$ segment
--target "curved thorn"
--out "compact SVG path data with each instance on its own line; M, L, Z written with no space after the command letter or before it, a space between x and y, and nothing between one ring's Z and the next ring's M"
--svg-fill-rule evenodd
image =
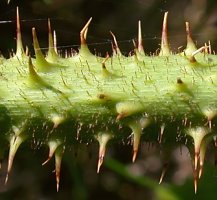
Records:
M50 71L52 67L52 65L48 62L46 61L41 51L37 37L35 28L33 27L32 29L33 43L36 59L36 67L37 67L39 71L45 71L43 72Z
M84 44L86 44L87 31L90 23L92 19L92 17L91 17L80 32L80 39L81 45Z
M9 175L10 172L12 167L14 158L19 147L26 138L22 133L23 130L18 128L14 126L13 127L14 134L10 139L10 144L9 153L8 162L7 173L5 181L5 185L7 183Z
M122 55L120 50L115 36L111 30L110 33L112 35L114 44L113 46L114 48L113 53L116 55Z
M56 150L62 143L61 141L57 140L53 140L48 142L49 149L49 153L48 157L42 164L42 166L49 162L52 157L54 154Z

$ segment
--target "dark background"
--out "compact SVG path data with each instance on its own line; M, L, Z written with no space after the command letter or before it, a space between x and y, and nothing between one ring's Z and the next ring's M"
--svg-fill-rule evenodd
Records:
M24 45L32 49L31 27L36 27L39 40L41 47L47 49L47 18L51 19L53 29L57 31L58 49L63 50L77 49L79 45L79 32L89 18L93 17L88 34L88 42L91 49L103 54L107 51L111 52L111 43L110 29L114 32L119 42L122 52L126 54L133 49L132 40L137 38L137 21L142 20L144 47L147 53L154 52L159 48L163 15L165 11L169 11L169 27L170 43L174 52L181 46L185 46L185 29L184 22L189 21L191 25L194 39L199 47L210 40L213 48L217 50L217 0L184 0L180 1L168 0L74 0L11 0L9 6L5 0L0 0L0 49L3 55L7 57L15 46L16 27L15 20L16 6L19 6ZM38 150L33 150L26 144L22 145L18 151L8 184L4 185L7 163L7 158L3 162L0 173L0 199L32 200L69 199L81 200L86 199L96 200L101 199L124 199L129 200L150 199L169 199L167 192L156 198L157 193L153 188L143 184L139 181L116 172L105 162L99 175L96 174L96 167L98 152L96 143L87 146L83 145L74 148L69 152L65 153L63 160L61 176L60 190L57 194L55 189L54 165L53 159L47 165L42 167L41 163L47 158L48 150L45 146ZM207 162L204 176L199 185L198 195L194 195L190 159L188 152L184 147L182 156L179 150L175 151L171 159L171 163L162 188L170 188L176 199L215 199L217 185L216 170L212 160ZM151 148L146 144L142 144L138 159L135 164L131 164L132 146L125 144L112 144L106 156L120 161L123 165L119 166L120 172L127 166L133 177L137 175L144 181L150 178L158 183L162 168L162 163L159 149Z
M142 20L142 25L144 44L146 52L155 52L160 43L161 27L163 15L165 11L169 11L169 33L171 46L175 52L179 46L185 46L185 29L184 22L189 21L191 25L194 38L199 47L209 40L216 46L217 22L216 9L217 11L217 4L215 0L184 0L180 1L166 0L92 0L31 0L11 0L11 4L7 5L5 0L1 0L0 5L0 20L12 20L13 22L4 24L0 24L0 31L1 41L1 51L4 53L14 49L15 27L15 7L19 5L22 22L22 28L24 43L31 49L32 40L31 37L31 27L36 27L40 40L41 47L47 47L47 18L51 18L52 24L57 33L59 49L63 46L76 48L79 43L79 33L82 27L90 17L94 17L89 30L88 41L92 49L96 49L96 51L101 52L110 51L110 43L111 37L108 31L112 30L115 33L123 52L126 53L133 48L131 40L136 38L137 34L137 24L138 20ZM97 43L93 45L90 44Z

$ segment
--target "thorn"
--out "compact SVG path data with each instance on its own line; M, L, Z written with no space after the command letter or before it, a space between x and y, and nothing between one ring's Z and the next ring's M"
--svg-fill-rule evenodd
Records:
M110 33L112 35L114 44L113 46L114 50L113 48L113 54L116 55L121 56L122 55L120 50L115 36L111 30Z
M48 84L48 83L41 78L36 72L32 63L31 57L29 55L29 64L28 62L29 68L29 82L32 86L36 86L38 88L45 88L54 92L58 94L64 95L63 96L65 99L64 93Z
M217 136L216 135L214 136L213 137L215 147L217 147Z
M168 20L168 12L165 12L164 17L162 29L161 47L161 49L159 55L162 56L169 56L171 54L169 45L168 40L168 32L167 28Z
M207 108L203 110L203 114L206 116L207 120L206 126L208 124L210 130L212 127L212 121L217 115L217 110L214 108Z
M49 154L47 160L42 163L42 167L43 166L47 163L49 162L56 150L62 143L60 140L52 140L48 142L49 150Z
M98 158L97 173L99 173L101 165L103 164L104 156L105 156L106 148L107 144L112 137L112 134L110 133L105 132L101 132L97 134L96 137L97 140L99 144L99 154Z
M7 173L5 181L5 185L8 181L9 173L10 173L13 163L14 158L18 149L21 144L26 138L27 137L22 134L22 132L23 130L18 128L14 126L12 127L13 129L14 134L10 139L10 144L9 153L8 162Z
M199 157L199 151L198 153L195 149L194 162L194 170L197 170L197 168Z
M95 60L96 60L96 56L93 55L90 51L87 45L86 41L88 29L90 23L92 19L92 17L91 17L80 32L80 45L79 56L80 54L81 58L84 57L86 61L88 58L88 60L92 58Z
M17 25L16 34L17 32L16 39L16 56L20 59L22 59L25 54L24 51L22 41L21 31L20 22L19 11L19 7L17 7L16 10L16 27Z
M40 87L40 86L47 87L48 87L48 85L37 73L34 68L35 68L32 62L31 56L29 56L29 60L28 64L29 68L29 80L31 84L34 84Z
M64 122L66 119L65 117L57 114L53 114L55 115L52 115L51 120L53 123L53 129L57 128L60 124Z
M138 52L142 54L145 54L144 51L143 45L142 42L143 44L142 37L141 22L139 19L138 24Z
M92 17L91 17L80 32L80 39L81 45L84 44L82 45L86 45L86 40L88 28L90 23L92 19Z
M29 49L27 45L25 49L27 49L25 51L25 55L28 56L29 54Z
M193 171L194 183L194 189L195 195L197 193L198 183L198 177L197 170L193 170L194 172Z
M133 153L132 162L135 162L135 160L137 156L138 151L140 143L141 136L142 132L142 127L140 123L136 120L134 121L132 121L128 124L132 131L133 137Z
M203 163L204 165L203 161L200 161L199 174L199 180L201 178L203 171Z
M33 27L32 29L33 43L36 59L36 66L39 71L44 71L42 72L50 71L51 69L51 64L46 61L41 51L37 37L35 28Z
M142 111L144 108L143 104L139 102L134 102L127 101L123 102L120 102L116 104L116 111L118 114L116 120L119 120L131 115L135 114Z
M162 137L165 129L165 124L163 124L162 126L161 124L160 131L159 142L161 145L162 141Z
M201 178L203 171L203 169L205 158L207 147L208 144L212 141L213 137L214 136L211 136L204 138L202 142L200 150L200 154L199 159L200 159L199 168L199 179Z
M47 58L49 61L54 62L57 60L58 56L55 50L53 37L52 34L51 23L49 17L48 20L48 36L49 46Z
M185 23L186 27L187 42L186 49L184 51L185 55L189 56L190 55L195 51L197 50L197 48L193 40L192 39L192 34L190 28L189 22L187 22Z
M196 127L198 128L193 128L189 129L187 133L193 138L194 142L194 170L197 170L198 161L201 147L202 142L204 138L210 131L209 129L202 127Z
M60 177L61 165L62 159L64 151L64 148L63 147L59 147L55 153L55 167L56 183L56 189L58 193L59 190Z
M160 179L159 180L159 184L161 184L164 178L166 171L167 171L168 163L165 163L163 167L163 168Z

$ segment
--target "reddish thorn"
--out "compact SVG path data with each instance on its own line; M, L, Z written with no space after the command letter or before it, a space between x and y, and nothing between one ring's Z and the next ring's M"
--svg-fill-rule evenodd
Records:
M199 157L199 153L196 151L195 150L194 163L194 169L197 170L198 161Z
M133 150L133 154L132 161L134 163L136 159L138 151L139 150Z
M104 155L100 155L98 159L97 172L98 174L103 163L104 157Z
M199 175L199 180L201 178L203 171L203 164L200 164L199 173L198 177Z
M198 177L197 170L194 170L194 187L195 195L197 193L198 183Z
M164 17L162 31L162 39L161 43L162 41L162 46L167 45L168 45L168 32L167 28L168 18L168 12L165 12Z
M115 36L111 30L110 33L112 35L114 44L113 43L114 50L113 51L117 54L121 54L117 41Z
M138 24L138 50L140 53L144 53L144 50L142 42L142 33L141 26L141 22L139 19Z
M159 182L159 184L161 184L165 175L167 168L168 164L166 164L168 163L164 164L163 168Z
M81 29L80 36L81 44L86 44L86 39L88 27L92 19L92 16L85 25L82 30Z
M159 142L161 144L164 131L165 127L165 125L162 125L160 129L160 133Z

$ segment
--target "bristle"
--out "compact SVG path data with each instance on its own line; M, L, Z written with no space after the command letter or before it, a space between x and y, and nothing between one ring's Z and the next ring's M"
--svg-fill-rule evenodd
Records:
M203 47L201 47L193 52L192 52L191 56L193 56L193 57L197 54L202 52L209 47L201 46Z
M205 51L208 47L204 46L203 46L198 49L192 52L191 55L190 54L188 58L191 63L197 63L197 61L195 57L196 55Z
M54 62L58 59L58 56L55 50L53 37L52 32L50 19L48 19L48 36L49 46L47 58L49 61Z
M113 49L114 47L113 52L114 57L115 55L119 56L123 55L122 54L120 50L115 36L111 30L110 33L112 35L113 39Z
M208 42L208 53L211 54L212 54L212 48L210 40Z
M168 20L168 12L165 12L163 21L162 32L161 45L161 49L159 55L162 56L169 56L171 53L168 40L168 32L167 28Z
M115 76L109 71L108 70L105 65L106 62L109 58L109 54L106 54L106 57L103 59L102 64L102 77L106 78L113 77Z
M54 29L53 33L53 37L54 49L56 53L57 54L58 54L57 45L57 40L56 31Z

